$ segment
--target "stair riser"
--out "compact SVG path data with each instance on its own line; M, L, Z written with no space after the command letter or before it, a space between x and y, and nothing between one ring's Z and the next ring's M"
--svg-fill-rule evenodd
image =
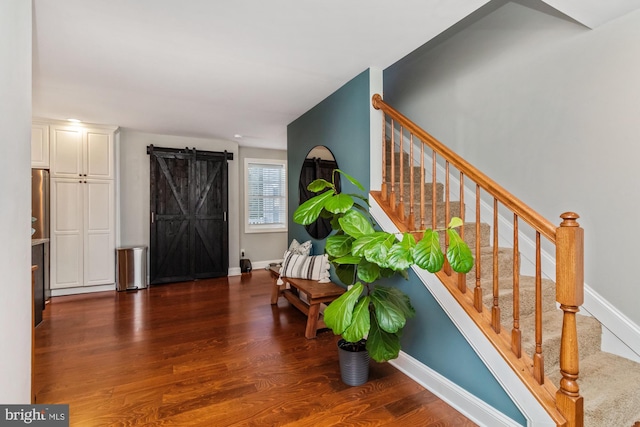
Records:
M464 234L463 239L472 252L475 253L476 237L476 231L475 224L471 223L467 223L464 228ZM490 226L487 224L481 224L480 231L480 247L489 246L490 236ZM444 248L444 242L445 240L444 233L440 233L440 237L439 241L441 248ZM457 228L456 230L460 236L461 234L461 228Z
M499 279L499 304L501 312L501 324L510 326L513 322L513 281L511 277ZM525 282L527 278L522 278L520 283L519 302L519 319L535 314L536 296L536 290L534 286ZM556 310L555 292L555 288L553 283L549 281L545 281L542 285L542 306L543 310ZM493 304L493 299L492 280L482 280L481 284L483 295L483 301L486 307L491 307Z
M509 248L498 248L498 276L501 278L509 278L513 276L513 250ZM480 279L493 279L493 274L492 247L481 247L480 266ZM475 286L475 273L478 260L476 259L474 266L468 274L467 272L467 286ZM475 249L471 248L475 258ZM499 279L503 281L506 279Z
M445 227L445 215L444 202L439 202L436 207L436 227ZM427 228L433 228L432 221L432 204L428 203L424 205L424 216L425 214L424 223ZM420 212L420 204L413 204L413 212L415 220L414 226L416 230L421 229ZM449 213L449 219L454 216L459 216L460 208L460 202L450 202L449 205L450 212ZM409 218L410 211L408 203L404 203L404 210L405 218ZM396 195L396 202L399 203L399 195ZM405 200L409 200L408 194Z
M424 183L424 199L426 203L432 200L433 188L431 183ZM440 202L444 200L444 189L442 184L437 184L436 189L436 201ZM420 182L415 182L413 187L414 195L414 200L419 200L420 196ZM411 189L411 185L409 183L405 183L402 187L403 187L403 195L407 198L409 197ZM393 189L397 197L399 196L400 192L400 184L396 182L393 186ZM387 188L390 193L392 185L391 184L387 182Z

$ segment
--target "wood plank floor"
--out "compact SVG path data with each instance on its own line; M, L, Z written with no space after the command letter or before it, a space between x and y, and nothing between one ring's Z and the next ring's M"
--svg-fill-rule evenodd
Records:
M270 305L270 279L267 271L258 270L242 276L158 286L132 293L105 292L53 298L44 313L44 320L36 329L36 353L35 384L37 403L69 403L71 426L398 426L402 425L439 427L475 425L442 401L388 364L372 363L369 383L359 387L348 387L341 382L336 347L337 338L329 331L320 332L316 340L304 339L305 317L282 298L276 307Z

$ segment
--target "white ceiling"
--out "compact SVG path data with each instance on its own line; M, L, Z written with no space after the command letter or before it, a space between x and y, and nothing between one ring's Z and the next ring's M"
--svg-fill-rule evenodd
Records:
M34 0L33 41L33 116L54 119L77 118L87 122L116 125L145 132L233 140L235 134L241 134L239 145L286 149L286 126L352 78L369 67L386 68L489 1L482 0L268 0ZM610 19L640 6L639 0L548 0L550 4L588 26Z

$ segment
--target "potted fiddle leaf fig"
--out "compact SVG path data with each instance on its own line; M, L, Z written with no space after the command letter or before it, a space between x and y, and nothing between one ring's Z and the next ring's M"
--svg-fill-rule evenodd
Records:
M472 268L474 261L471 251L455 230L463 224L461 218L452 218L446 229L424 229L422 238L416 243L413 233L391 233L378 230L368 211L368 200L364 195L340 193L335 186L335 174L341 174L364 193L364 187L355 179L337 168L332 175L332 183L322 178L309 183L308 190L318 194L299 206L294 213L293 221L302 225L312 224L319 216L330 219L334 233L326 239L325 249L339 279L349 286L349 290L327 307L324 313L324 320L328 328L341 337L339 343L343 381L351 385L358 385L367 381L369 356L378 363L397 358L400 350L400 336L408 318L414 317L415 311L408 296L399 289L378 284L379 279L399 274L406 278L408 269L414 265L433 273L442 270L446 258L454 272L466 273ZM345 374L345 367L354 365L353 358L355 353L364 353L362 370ZM449 243L446 253L442 251L439 241L439 233L448 233ZM344 363L342 357L345 352L349 358Z

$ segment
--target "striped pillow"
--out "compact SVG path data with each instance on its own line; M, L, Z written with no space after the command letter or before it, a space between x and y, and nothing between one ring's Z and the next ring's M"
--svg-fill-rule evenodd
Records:
M308 256L296 254L290 251L286 251L280 272L280 276L284 277L305 279L310 280L315 280L321 283L326 283L330 282L328 257L326 254L313 256Z

